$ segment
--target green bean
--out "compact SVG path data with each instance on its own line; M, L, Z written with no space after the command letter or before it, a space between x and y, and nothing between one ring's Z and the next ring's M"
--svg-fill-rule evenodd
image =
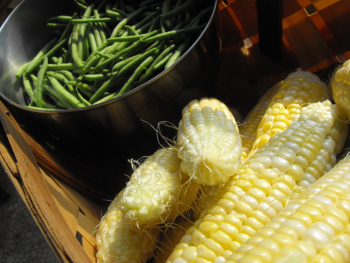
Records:
M166 65L166 64L171 56L173 55L173 53L169 53L168 55L156 64L153 68L153 70L159 70L162 66Z
M59 70L58 73L60 73L64 75L69 81L75 81L76 79L76 77L72 74L73 73L67 70Z
M30 82L30 81L26 75L24 75L23 78L23 85L26 92L33 101L37 100L35 98L35 94Z
M77 66L73 63L63 63L58 65L56 64L48 64L47 69L48 70L52 71L65 70L72 70L77 69Z
M56 107L53 105L52 104L53 108L46 108L34 106L29 105L27 106L23 106L30 109L45 110L57 110L57 107Z
M67 82L67 84L78 87L79 88L83 90L85 90L91 92L96 92L97 90L97 88L95 88L91 85L89 85L85 83L80 82L76 80L77 81L71 81Z
M118 23L118 24L114 29L110 37L115 37L117 36L120 29L127 23L139 15L147 9L147 6L146 6L139 8L137 11L131 14L127 17Z
M78 46L79 30L80 24L76 24L73 30L72 35L72 39L70 47L71 52L71 56L73 61L76 65L77 67L81 68L83 67L83 63L81 55L80 56L78 50Z
M52 77L58 80L59 81L64 82L65 86L67 86L68 90L75 95L74 92L75 90L72 85L68 84L66 84L70 81L62 74L50 71L48 71L47 73L46 71L46 75L49 77Z
M112 77L113 73L101 73L99 74L86 74L88 75L83 74L83 78L89 81L100 81L105 80L111 77Z
M71 22L75 24L76 23L87 23L91 22L95 23L100 22L108 22L112 20L109 18L86 18L84 19L72 19Z
M49 80L54 89L66 100L75 108L79 108L84 107L84 104L83 104L74 96L63 87L56 78L50 77L48 77Z
M170 10L170 8L171 0L166 0L163 2L162 9L162 14L168 13ZM167 28L172 28L172 25L171 20L167 19L164 19L164 22Z
M25 72L28 67L30 63L30 61L26 63L19 67L16 73L16 79L20 78Z
M45 74L47 69L48 61L48 57L44 55L43 64L38 73L36 89L35 96L35 100L36 104L38 107L42 107L43 103L42 102L43 84Z
M98 51L97 54L102 57L107 58L109 58L113 55L106 54Z
M99 47L102 43L102 41L99 28L97 25L93 25L92 28L92 30L94 37L96 45L96 47Z
M38 53L30 62L30 63L27 68L24 74L29 74L41 63L40 59L47 53L56 41L58 39L54 38L43 47ZM37 62L40 61L39 63Z
M168 68L176 62L180 57L181 56L180 51L176 50L174 53L169 59L166 64L164 68L166 69Z
M90 99L93 95L93 93L89 91L83 89L78 86L76 87L79 88L79 89L84 95Z
M126 65L133 60L142 55L140 54L139 54L123 60L115 64L112 69L112 72L114 72L120 69Z
M78 88L76 88L76 92L78 96L78 99L86 106L91 106L91 102L90 104L83 96L82 97L78 90Z
M88 7L80 3L76 0L74 0L77 5L81 8L85 10L88 8Z
M57 23L47 23L46 26L50 28L55 29L66 28L67 24Z
M84 41L87 25L87 23L84 23L80 24L79 22L77 32L78 30L77 47L78 55L81 60L85 59L84 58ZM84 13L82 17L82 19L85 19L89 17L94 7L94 4L92 4L88 6Z
M158 48L155 48L151 50L146 52L140 56L130 62L121 69L118 73L113 76L103 84L91 98L89 102L93 104L95 102L100 99L103 95L111 86L115 84L116 81L129 72L136 66L146 58L152 54L158 52Z
M193 0L189 0L182 4L182 5L172 9L171 11L165 12L162 13L161 16L162 17L166 19L168 19L179 14L183 12L192 4Z
M124 85L116 96L117 97L124 94L124 93L129 91L134 82L142 73L152 62L154 58L154 57L150 56L152 57L148 57L145 61L141 63L130 78Z
M56 64L60 64L63 63L63 56L60 56L60 58L59 56Z
M96 56L97 52L101 51L101 53L103 49L108 48L108 44L107 42L103 42L95 51L91 53L89 57L88 57L86 61L85 66L86 68L86 64L92 59Z
M129 30L135 35L139 35L139 33L135 30L135 26L132 26L126 25L123 27Z
M51 57L51 61L56 64L58 63L58 58L56 57Z
M187 34L195 32L200 30L204 28L205 26L206 25L202 25L200 26L195 26L183 29L176 30L170 31L156 35L157 36L150 37L146 39L141 39L142 42L147 43L152 43L152 42L164 39L175 37L183 34Z
M160 55L158 55L158 56L147 70L140 80L140 83L144 83L144 82L148 81L152 74L154 72L153 67L163 59L171 52L175 49L176 45L174 44L172 44L172 45L168 47L164 50L162 51Z
M152 20L152 18L158 14L159 13L158 9L157 11L153 12L146 16L143 20L139 22L134 25L136 29L137 28L138 28L142 26L148 22Z
M47 21L57 20L61 22L67 22L67 23L72 20L72 17L71 16L67 16L61 15L62 16L53 17L48 19Z
M122 13L115 10L106 10L106 15L110 16L108 17L117 18L125 18L127 15L124 13L123 15Z
M45 82L44 85L46 91L52 96L57 98L60 103L56 102L56 104L63 108L69 109L73 109L74 107L62 96L52 87L48 85L49 84Z
M132 35L134 36L120 37L116 37L107 39L108 44L109 43L120 42L134 42L141 39L142 35Z
M93 52L97 49L97 45L94 34L92 31L91 26L87 32L89 41L89 42L92 52Z
M127 54L134 49L135 49L141 46L142 42L140 39L139 41L135 42L130 46L129 47L122 50L118 52L110 58L106 60L100 64L96 66L96 69L101 68L109 64L115 59L125 54ZM158 33L158 31L156 30L151 33L148 34L148 37Z
M155 19L153 19L152 23L149 29L149 32L153 32L151 31L155 30L157 22L158 24L160 20L160 15L157 15Z

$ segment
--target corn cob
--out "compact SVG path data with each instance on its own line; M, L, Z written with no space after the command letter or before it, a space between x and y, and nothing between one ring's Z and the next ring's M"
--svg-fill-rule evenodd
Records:
M156 247L156 243L159 238L160 230L157 228L152 228L140 230L133 228L133 226L123 221L123 215L121 209L120 200L122 195L122 191L112 202L109 206L108 210L101 220L96 237L97 249L98 251L96 255L97 263L141 263L151 258Z
M243 123L243 125L239 126L239 130L241 135L242 145L242 164L246 160L249 154L252 149L254 141L256 140L257 132L258 127L265 112L272 98L277 92L280 88L283 82L280 82L269 89L265 93L260 99L253 109L249 112Z
M174 250L167 262L222 262L226 259L251 236L277 215L287 203L289 195L294 191L306 187L332 168L336 161L336 150L340 150L345 141L348 127L343 121L345 117L336 105L332 105L329 100L322 103L313 103L303 109L298 120L291 125L286 131L275 136L249 159L229 181L214 199L212 205L203 211L200 217L186 233Z
M240 165L242 148L241 142L236 121L226 105L216 99L203 98L200 101L196 100L190 102L182 111L182 118L179 123L177 140L178 148L178 155L181 160L181 170L189 175L192 180L202 185L215 185L219 183L226 183L231 176L237 171Z
M167 227L160 240L156 254L154 257L153 261L157 263L164 263L170 255L174 248L180 240L183 235L184 235L188 228L192 226L193 222L189 221L190 220L182 216L179 216L171 225Z
M310 103L321 102L330 98L330 91L327 85L321 81L316 75L306 71L298 71L290 74L287 77L284 81L280 89L271 100L271 101L261 121L257 130L257 136L253 145L253 149L250 154L251 155L264 144L273 136L278 133L283 131L290 126L292 122L298 118L302 108Z
M124 216L124 220L140 227L145 226L150 227L174 219L179 215L190 209L191 205L195 199L199 188L197 184L189 180L189 177L181 172L180 167L181 160L178 158L176 149L172 148L162 148L157 151L151 156L146 159L134 172L128 182L121 200L121 206Z
M302 193L293 195L290 202L277 216L261 229L235 252L230 257L227 263L258 262L350 262L350 229L349 225L350 211L350 156L339 162L336 166Z
M335 102L336 103L342 107L346 115L348 120L350 119L350 107L349 103L350 93L350 60L348 60L336 68L330 79L330 83L333 95L333 98Z

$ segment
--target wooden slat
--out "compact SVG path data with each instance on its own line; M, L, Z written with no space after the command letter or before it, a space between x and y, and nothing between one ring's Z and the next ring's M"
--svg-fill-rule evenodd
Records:
M304 10L300 10L300 11L284 19L283 22L284 34L294 53L302 69L305 70L315 71L320 70L330 64L333 56L332 51L325 40L321 34L317 29L313 23Z
M90 262L90 260L68 226L54 200L41 174L37 163L28 143L25 140L21 129L4 104L0 101L0 118L12 148L18 162L18 167L25 191L27 192L35 210L42 221L52 241L57 247L57 249L63 251L66 257L60 259L63 261L67 261L68 259L74 262Z
M42 169L41 172L44 177L45 181L47 184L51 193L55 200L57 205L60 210L61 213L68 225L71 230L73 235L75 235L78 227L78 220L79 208L72 200L62 189L62 188L58 186L54 180L50 177L49 177Z
M96 247L96 240L95 238L96 234L97 229L98 231L98 226L88 219L86 216L79 212L78 219L78 226L77 230L92 246Z
M319 11L328 7L329 6L330 6L340 1L341 0L311 0L312 3L318 11Z
M350 51L350 39L349 35L350 21L350 1L339 1L335 3L320 11L319 13L325 22L332 35L337 43L339 47L341 52L344 53Z

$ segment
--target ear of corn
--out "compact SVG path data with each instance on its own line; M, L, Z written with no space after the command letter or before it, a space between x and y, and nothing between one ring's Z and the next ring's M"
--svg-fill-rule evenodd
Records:
M258 127L256 140L253 145L253 149L250 155L251 155L277 133L282 132L288 128L294 120L296 120L299 116L302 108L306 106L310 103L322 102L325 100L330 99L330 91L328 86L320 80L318 76L306 71L297 71L288 75L288 76L283 82L282 86L272 99Z
M336 103L342 107L346 115L348 120L350 119L350 107L349 103L350 95L350 60L348 60L336 68L330 79L330 83L333 94L333 98Z
M350 229L349 225L350 211L350 156L341 161L331 170L302 193L293 195L290 202L277 216L261 229L235 252L230 257L227 263L258 262L350 262Z
M203 211L200 217L182 238L180 242L174 249L167 262L223 262L239 247L280 212L287 203L290 195L293 191L307 187L332 167L336 161L336 149L340 149L345 140L348 128L344 120L344 116L337 106L325 100L325 102L311 104L303 109L298 120L291 125L286 131L275 136L255 153L237 172L224 187L214 199L213 204Z
M173 250L173 249L178 243L183 235L184 235L188 228L192 226L193 222L189 221L190 220L184 217L180 216L179 216L173 223L166 227L166 228L159 242L158 248L153 260L157 263L164 263L170 255Z
M226 105L216 99L212 99L204 98L205 99L191 101L182 111L182 118L179 123L177 140L178 148L178 155L181 160L181 170L189 175L191 179L199 184L206 185L215 185L219 183L226 183L231 176L237 171L240 165L242 148L241 141L236 122L232 114L229 110Z
M176 218L179 215L190 209L191 205L195 199L199 189L198 185L191 181L187 175L182 173L180 169L180 164L181 160L178 158L176 149L172 148L162 148L157 151L151 156L146 159L133 173L126 187L123 195L121 199L121 206L124 216L124 220L138 226L154 226Z
M256 139L257 134L257 130L264 114L268 107L273 96L275 95L282 85L283 82L280 82L265 92L265 93L254 107L248 114L243 123L243 125L239 126L239 131L241 135L242 145L242 163L246 160L251 150L252 150L253 144Z
M123 191L112 201L113 202L109 205L108 210L101 220L98 231L96 235L97 251L96 257L98 263L141 263L151 258L156 247L157 240L159 239L160 230L156 228L143 229L142 231L134 227L128 223L124 222L120 202Z

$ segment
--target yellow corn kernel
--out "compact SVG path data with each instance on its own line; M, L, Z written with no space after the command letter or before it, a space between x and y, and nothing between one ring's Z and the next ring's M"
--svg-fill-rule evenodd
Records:
M178 155L181 160L181 170L197 183L203 185L215 185L221 183L226 183L229 179L238 169L241 163L242 146L237 124L232 114L226 106L226 105L216 99L210 99L204 98L199 101L195 100L189 103L182 111L182 118L179 123L177 141Z
M317 76L309 72L303 71L292 72L282 83L283 84L276 94L272 97L268 106L262 118L256 133L256 139L252 146L252 150L249 154L250 157L254 152L265 144L269 139L277 134L277 133L285 131L291 124L293 119L298 119L301 109L309 103L322 102L325 100L330 99L330 91L327 85L320 80ZM304 88L302 89L295 89L299 86Z
M176 149L172 148L162 148L157 151L151 156L146 159L133 173L126 187L121 200L121 206L124 216L124 220L140 227L145 225L149 226L153 226L175 218L179 215L190 209L191 205L196 198L199 187L197 184L191 181L188 184L189 177L180 171L180 164L181 160L178 158Z
M343 109L346 115L348 120L350 119L350 107L347 101L350 95L349 91L350 87L350 64L348 59L347 61L337 67L334 71L332 75L330 80L330 84L332 91L334 101Z
M125 263L129 262L140 263L145 262L152 257L159 237L160 231L158 228L144 228L141 230L137 229L128 223L124 222L120 202L123 192L121 192L112 202L109 206L107 211L100 222L98 231L96 235L97 252L96 257L98 263L109 262L116 262Z
M254 107L248 114L243 123L243 125L239 126L239 130L241 135L242 145L242 163L246 160L253 146L253 144L256 139L257 129L259 125L262 118L262 114L261 113L265 112L269 104L271 99L276 93L280 88L283 82L280 82L269 89L265 93ZM272 128L273 122L265 122L263 129L267 130Z
M280 249L290 246L296 239L295 234L293 239L286 234L288 227L295 226L300 228L294 231L298 238L305 232L302 227L312 227L314 222L319 216L319 209L314 206L309 206L309 210L294 211L304 204L303 196L310 198L318 193L317 189L307 192L298 184L303 181L305 185L310 185L312 179L305 176L305 170L310 167L309 163L304 167L299 166L303 173L296 182L288 173L288 165L299 165L286 160L281 156L288 156L282 153L291 151L297 153L302 147L308 137L299 137L304 143L300 145L289 142L290 137L300 134L299 128L303 126L309 136L322 134L322 147L314 158L322 152L331 155L335 152L336 147L329 147L345 142L341 139L333 144L323 144L327 140L333 141L332 137L328 136L331 130L326 127L325 123L332 128L341 122L339 126L341 138L346 137L348 128L340 111L334 111L338 107L326 101L322 103L315 103L303 108L298 120L291 125L286 131L274 137L265 145L254 153L229 181L229 187L223 187L204 214L203 212L197 221L202 223L204 218L211 218L217 216L225 216L225 221L206 221L205 228L201 229L201 224L193 224L197 230L191 233L191 245L198 247L202 245L211 250L219 261L225 252L227 256L232 252L242 253L241 247L254 233L260 237L272 239ZM340 214L330 210L326 224L339 220L340 224L336 224L337 229L344 226L341 220ZM233 240L229 247L226 242L222 243L217 239L221 234L222 229L227 229L226 234ZM296 222L300 222L303 224L296 224L286 225L283 231L276 233L276 229L285 222L285 216ZM269 168L253 170L250 164L257 162L262 155L261 162ZM293 204L289 204L295 190L300 190ZM231 211L228 211L225 199L234 204ZM332 195L337 193L324 189L324 193ZM324 198L318 198L319 202L328 205ZM167 263L177 262L175 258ZM336 189L346 189L340 186ZM288 204L288 209L282 210ZM323 169L322 175L327 171ZM270 220L275 220L271 224ZM293 251L287 249L284 251ZM333 203L332 199L328 199Z
M289 203L276 218L273 219L252 237L264 237L255 246L249 250L239 252L239 260L245 262L253 255L261 254L260 247L266 248L270 252L269 262L308 262L349 262L350 258L350 237L347 232L349 224L350 198L349 192L350 186L350 156L347 156L321 178L300 194L293 194ZM228 263L236 258L236 251L232 253L228 259ZM275 222L276 230L270 227L271 222ZM290 211L289 215L282 212L286 210ZM339 189L335 191L329 191L330 188ZM265 238L261 233L269 233ZM278 217L284 217L284 220L277 220ZM334 199L334 195L338 196L338 199ZM272 249L274 242L276 249ZM301 198L306 201L300 202ZM246 243L251 243L248 239Z

